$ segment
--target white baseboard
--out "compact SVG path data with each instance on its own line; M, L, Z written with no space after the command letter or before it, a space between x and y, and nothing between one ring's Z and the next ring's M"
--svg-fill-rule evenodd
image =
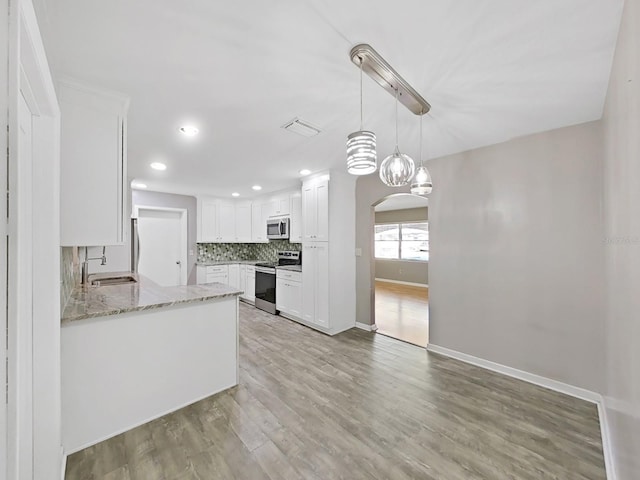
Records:
M544 377L470 355L433 344L428 344L427 350L490 370L562 393L594 403L598 403L601 398L600 394L578 387Z
M377 330L377 326L375 324L369 325L371 324L366 324L358 322L356 322L355 327L366 331L375 331Z
M613 450L613 446L610 433L606 401L605 397L601 397L601 401L597 404L600 423L602 444L607 478L609 480L617 480L617 473L615 467Z
M67 459L67 455L65 454L64 447L61 446L60 450L61 466L61 475L60 480L65 480L66 470Z
M426 347L428 351L446 356L455 359L514 378L596 404L598 412L607 480L617 480L614 464L613 452L604 398L601 394L588 390L541 376L510 367L434 344L430 344Z
M414 286L424 288L428 288L428 284L426 284L411 282L401 281L389 279L379 278L375 277L375 281L405 285Z

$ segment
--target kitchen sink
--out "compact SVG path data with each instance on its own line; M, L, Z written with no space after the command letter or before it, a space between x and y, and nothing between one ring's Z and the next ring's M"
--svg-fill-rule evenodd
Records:
M106 277L102 277L96 278L90 281L91 286L102 286L121 285L128 284L137 283L137 279L131 275L118 275L120 276Z

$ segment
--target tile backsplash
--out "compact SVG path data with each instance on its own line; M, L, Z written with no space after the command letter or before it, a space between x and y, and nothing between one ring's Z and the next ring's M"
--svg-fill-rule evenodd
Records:
M213 261L238 260L252 260L257 259L271 262L277 260L277 252L285 250L301 250L302 245L299 243L290 243L285 240L273 240L267 243L198 243L198 262Z
M61 252L60 259L61 263L60 268L61 281L60 298L60 302L61 314L64 309L68 301L75 286L79 284L80 278L79 264L77 260L77 247L61 247Z

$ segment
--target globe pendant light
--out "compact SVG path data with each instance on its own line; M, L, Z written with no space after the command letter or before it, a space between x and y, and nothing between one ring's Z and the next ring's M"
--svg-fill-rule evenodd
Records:
M429 195L432 191L432 182L431 177L425 166L424 168L422 157L422 115L420 115L420 166L417 170L415 177L410 190L412 194L423 196Z
M360 131L355 132L348 135L347 144L347 167L348 173L355 175L366 175L375 172L377 168L376 141L376 137L373 132L363 130L362 72L362 60L360 63L360 114L361 120Z
M407 155L400 152L398 146L398 88L395 92L396 100L396 146L393 154L385 158L381 164L379 173L381 181L389 186L396 187L408 185L414 175L415 169L414 161Z

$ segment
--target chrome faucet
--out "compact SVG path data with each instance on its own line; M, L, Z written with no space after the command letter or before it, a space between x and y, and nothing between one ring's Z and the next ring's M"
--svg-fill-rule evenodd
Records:
M89 258L88 255L88 247L85 247L84 261L82 264L82 285L88 285L88 278L89 274L88 269L90 260L101 260L101 265L107 265L107 260L105 252L106 252L106 246L103 246L102 255L101 257L97 257Z

